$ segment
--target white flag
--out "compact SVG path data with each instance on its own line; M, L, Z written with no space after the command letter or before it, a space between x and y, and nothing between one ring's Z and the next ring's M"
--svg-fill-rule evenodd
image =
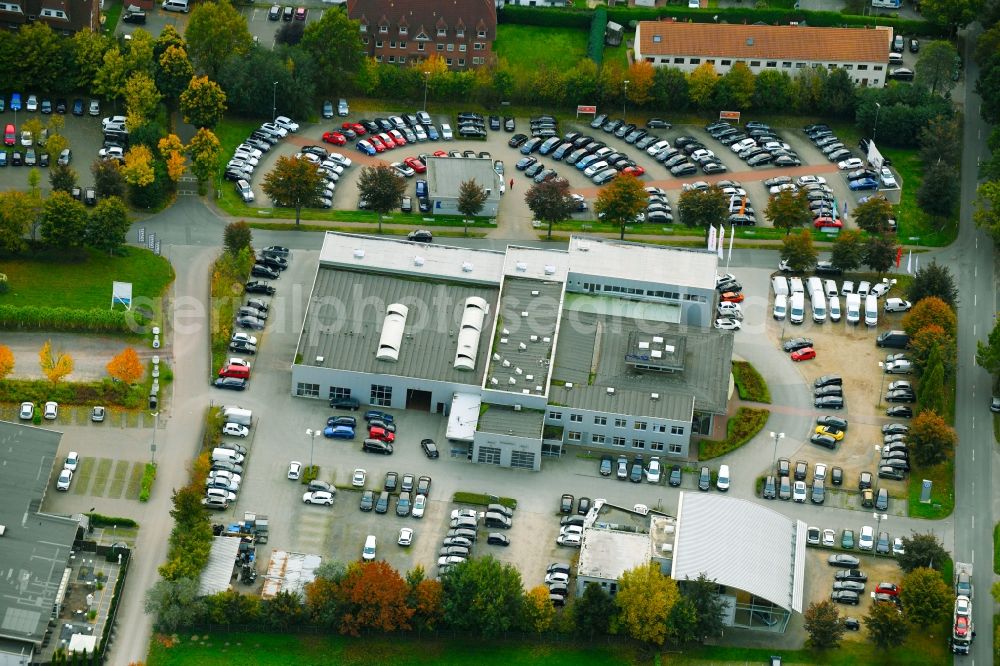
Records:
M708 240L708 248L711 252L716 250L716 237L717 231L714 225L710 225Z
M906 271L908 274L912 274L911 268L912 256L912 249L911 249L908 254L907 268Z
M731 227L728 253L727 262L727 267L731 258L733 247L733 243L735 236L735 227Z
M721 259L723 258L724 247L725 231L724 226L720 224L719 230L719 234L717 246L717 250L718 258Z
M915 258L914 273L915 273L919 271L919 255Z

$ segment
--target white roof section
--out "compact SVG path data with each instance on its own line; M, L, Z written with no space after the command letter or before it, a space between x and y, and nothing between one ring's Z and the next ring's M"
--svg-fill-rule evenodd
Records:
M802 612L803 601L805 556L805 523L791 519L773 510L752 502L711 493L697 493L681 492L678 507L677 530L671 576L674 580L694 579L703 573L720 584L736 588L767 600L789 611Z
M384 273L400 276L437 279L446 281L465 282L495 286L500 284L505 258L505 252L499 251L448 246L436 243L418 243L396 238L384 238L326 231L320 255L320 266L339 267L375 273Z
M585 528L583 534L577 572L578 576L618 581L623 573L641 566L648 565L652 556L650 535L646 533L636 533L596 528Z
M200 577L199 594L203 596L212 595L229 589L235 564L239 549L241 538L233 537L218 536L213 538L208 562Z
M489 312L489 304L485 299L478 297L470 297L466 299L457 339L456 354L454 364L455 369L471 371L475 369L479 344L484 323Z
M563 250L547 249L508 245L503 270L504 275L560 282L565 283L569 270L569 253Z
M473 442L478 423L482 401L480 394L460 393L454 393L449 414L446 436L448 440L467 442Z
M97 636L79 633L76 633L71 636L69 644L67 649L69 653L87 653L94 654L97 644Z
M265 580L261 593L263 599L272 598L280 592L285 591L305 596L305 586L315 579L315 572L322 562L322 557L318 555L298 553L278 550L272 552L265 576Z
M400 303L393 303L387 307L376 356L380 360L394 362L398 361L399 353L409 308Z
M709 250L660 246L606 239L572 236L568 248L570 273L711 290L715 289L715 280L718 264L718 256Z

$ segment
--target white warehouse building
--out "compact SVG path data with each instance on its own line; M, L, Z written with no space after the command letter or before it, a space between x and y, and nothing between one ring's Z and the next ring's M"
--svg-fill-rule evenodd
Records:
M707 251L573 237L567 251L510 246L504 251L482 250L327 232L292 369L292 394L319 399L354 397L364 405L436 412L448 417L448 441L469 446L474 462L538 470L543 455L561 455L570 444L605 451L687 457L692 435L710 432L715 417L726 413L730 383L733 334L712 329L717 255Z

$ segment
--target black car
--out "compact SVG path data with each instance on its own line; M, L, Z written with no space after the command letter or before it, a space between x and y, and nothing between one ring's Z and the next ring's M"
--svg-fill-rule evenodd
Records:
M230 351L255 355L256 351L255 346L247 342L240 340L230 341L229 347Z
M905 480L905 471L902 469L898 469L894 467L886 465L883 465L878 468L878 477L883 479L896 480Z
M488 534L487 543L491 545L509 546L511 540L507 536L501 533L497 533L493 532Z
M852 555L841 553L828 556L828 564L831 566L852 569L858 566L860 562L859 558Z
M681 485L682 481L682 467L678 464L673 464L671 468L668 480L670 486L677 487Z
M386 473L383 488L386 492L393 493L398 489L398 473L391 471Z
M262 281L251 281L246 283L245 288L246 293L256 293L268 295L273 295L276 291L274 287L267 283Z
M363 491L360 503L360 510L362 511L369 512L373 510L375 501L374 495L374 491L369 489Z
M254 277L263 277L271 279L276 279L280 276L278 271L262 264L254 264L251 270L251 275Z
M817 425L831 427L846 432L848 429L848 421L840 417L832 416L823 416L816 419Z
M783 345L783 351L788 353L809 347L813 347L813 342L811 339L799 337L801 338L794 338L785 342Z
M476 530L468 528L455 528L449 530L446 534L446 538L456 539L457 538L464 538L472 542L476 541L478 535L477 534Z
M283 271L288 268L288 262L284 258L272 255L260 255L262 256L257 256L255 262L259 265L263 265L276 270Z
M836 466L832 468L830 477L831 479L831 483L835 486L841 486L843 483L844 474L842 468Z
M886 488L880 488L877 494L875 504L875 509L878 511L888 511L888 493Z
M231 377L223 377L215 380L214 385L217 388L240 391L242 391L246 389L247 380L241 378Z
M640 483L643 478L643 463L638 456L633 462L630 469L629 480L635 483Z
M531 178L534 178L543 171L545 170L544 163L539 162L525 169L525 175Z
M814 268L814 272L818 275L840 275L843 271L838 267L834 266L830 261L819 261Z
M905 402L910 403L915 402L916 398L914 391L902 390L896 390L888 391L885 397L885 402Z
M814 389L814 397L835 396L843 396L843 387L838 385L828 385L820 388Z
M390 497L390 493L386 491L381 492L375 505L375 512L378 513L383 514L387 513L389 507Z
M843 383L842 376L830 374L831 375L825 375L818 378L814 381L814 387L817 388L836 385L840 387Z
M672 124L662 119L658 118L652 118L647 120L646 127L649 129L672 129Z
M97 204L97 198L96 189L92 187L88 187L84 189L83 200L85 204L92 206Z
M439 456L439 452L434 441L431 439L423 439L421 442L421 447L425 454L430 459L437 459Z
M901 418L912 418L913 414L913 411L911 407L904 405L897 405L888 408L886 411L886 416Z
M591 507L591 502L590 498L586 497L580 497L578 501L577 508L577 513L580 515L586 515Z
M529 137L524 134L519 133L512 136L508 141L508 147L518 148L528 141Z
M504 117L504 130L508 132L513 132L515 129L515 118L507 116L509 117Z
M790 476L791 472L791 464L789 459L785 458L781 458L777 460L776 470L778 477L785 477Z
M564 494L561 496L560 507L560 512L564 514L571 514L573 509L574 500L574 496L569 494Z
M393 452L393 446L390 444L377 439L365 439L362 446L362 451L366 452L382 454L383 455L391 455Z
M816 408L831 409L842 409L844 405L844 400L842 396L825 396L821 397L817 397L814 401L814 405Z
M599 468L599 471L602 476L610 476L612 472L612 457L606 454L602 455Z
M857 569L853 568L835 572L834 579L838 581L848 581L867 582L867 575Z
M711 484L711 474L709 466L702 466L700 470L698 488L701 491L709 491Z
M146 23L146 14L144 11L127 9L123 14L121 18L122 22L142 25Z
M858 592L849 590L839 590L831 593L831 600L837 603L840 603L852 605L858 605L860 601L860 597Z
M354 417L344 416L339 417L329 417L327 421L327 426L333 427L342 426L347 426L353 428L357 428L357 422Z
M489 115L489 129L495 131L499 131L501 128L501 120L499 116L493 115Z
M417 481L416 490L416 494L424 495L425 497L429 497L432 480L430 476L420 476Z
M814 480L811 492L811 502L815 504L823 504L825 500L825 488L823 480Z
M762 493L763 499L775 499L777 492L775 476L768 475L765 480Z

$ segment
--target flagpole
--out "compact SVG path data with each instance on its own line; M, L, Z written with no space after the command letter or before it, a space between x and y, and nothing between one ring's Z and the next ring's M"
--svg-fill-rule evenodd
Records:
M732 225L730 231L730 239L726 264L727 273L728 271L731 259L735 234L735 225Z

